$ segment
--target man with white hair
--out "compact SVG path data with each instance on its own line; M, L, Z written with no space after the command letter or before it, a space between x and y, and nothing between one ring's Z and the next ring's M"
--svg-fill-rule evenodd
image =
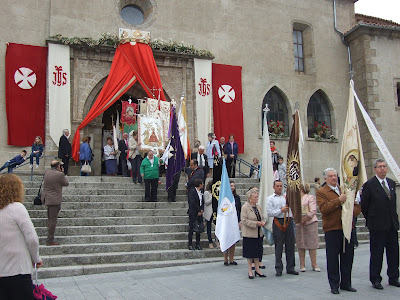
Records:
M198 148L198 152L191 153L191 160L197 160L199 169L200 168L203 169L204 173L204 182L209 172L209 168L208 164L207 155L203 152L205 152L205 147L204 145L200 145Z
M339 289L353 292L357 291L351 286L351 275L354 253L354 241L352 238L349 242L344 238L341 219L342 205L347 201L345 193L341 193L338 183L337 171L332 168L326 168L323 173L326 183L324 186L317 190L316 195L317 201L322 217L323 229L325 234L327 269L329 283L333 294L339 294ZM358 204L354 203L353 217L357 216L362 211Z
M71 158L72 149L71 145L68 139L69 139L70 133L68 129L63 129L63 134L60 138L59 142L58 157L62 160L64 168L64 173L66 176L68 172L69 162L70 156Z

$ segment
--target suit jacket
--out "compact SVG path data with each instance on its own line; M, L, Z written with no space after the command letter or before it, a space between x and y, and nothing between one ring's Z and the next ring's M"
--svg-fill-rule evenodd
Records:
M209 168L207 156L204 152L203 154L204 160L204 165L202 169L204 170L204 175L209 173ZM193 152L195 153L191 153L191 160L195 159L196 160L197 160L198 154L198 152ZM200 163L199 160L198 162Z
M188 201L189 205L188 212L186 212L190 215L195 215L202 210L204 211L204 204L203 195L202 198L202 203L200 206L200 199L196 188L193 189L188 192Z
M65 135L63 134L60 138L59 142L58 157L59 158L65 158L65 157L67 154L69 159L71 156L71 152L72 150L71 145L69 141Z
M43 189L41 197L42 203L46 205L61 205L62 201L62 190L63 186L68 186L69 183L64 174L64 173L54 169L49 169L51 170L46 171L44 175L43 184Z
M204 181L204 173L203 169L199 168L198 168L194 170L189 174L189 180L187 183L187 189L189 193L194 187L195 189L194 184L195 179L202 179L200 180Z
M323 228L324 232L335 230L342 230L342 223L341 218L342 206L337 193L326 184L325 186L316 191L316 196L318 205L321 212L322 218ZM359 215L361 211L361 207L355 203L354 205L353 216L355 217Z
M234 158L236 159L238 154L238 145L235 141L233 144L233 149L232 151L232 147L229 141L225 144L224 151L224 152L230 160L230 155L233 154L234 154Z
M388 178L386 178L389 188L391 197L389 198L385 192L381 184L375 176L365 183L361 195L361 206L363 214L366 219L366 225L369 230L384 231L389 231L393 227L396 231L399 230L399 223L396 206L396 199L395 182Z
M260 237L264 236L263 235L262 230L257 225L257 218L253 208L247 201L242 207L241 210L242 237L255 238L259 237L258 236L258 231L260 231ZM257 204L257 208L262 220L264 220L262 213L261 207Z
M125 139L124 141L123 139L118 141L118 150L121 151L120 158L122 160L127 160L127 153L125 151L129 149L125 142ZM128 139L128 143L129 145L129 141Z

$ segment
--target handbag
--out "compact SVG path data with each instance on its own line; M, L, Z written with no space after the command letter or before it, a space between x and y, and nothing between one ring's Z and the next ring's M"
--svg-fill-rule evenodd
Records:
M203 233L204 231L204 225L203 218L201 217L199 217L194 221L193 226L193 231L197 233Z
M82 173L91 173L91 168L88 162L89 161L84 161L86 162L82 165L81 170Z
M43 178L40 185L37 196L34 198L33 203L35 205L42 205L41 194L41 188L44 180L44 176L43 174Z
M52 294L50 291L45 288L43 284L38 285L37 278L37 268L35 263L34 267L35 275L35 284L32 284L33 292L34 299L39 300L54 300L58 298L57 296Z
M130 169L131 171L132 167L130 160L127 160L127 167L129 171Z

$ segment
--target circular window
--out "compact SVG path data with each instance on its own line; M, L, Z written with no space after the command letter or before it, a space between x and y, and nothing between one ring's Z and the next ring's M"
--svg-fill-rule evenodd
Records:
M135 5L128 5L124 7L123 7L120 13L121 16L124 21L132 25L140 25L143 23L144 19L144 15L141 9Z
M115 0L118 16L125 26L132 27L136 29L146 29L156 20L157 16L157 7L156 0Z

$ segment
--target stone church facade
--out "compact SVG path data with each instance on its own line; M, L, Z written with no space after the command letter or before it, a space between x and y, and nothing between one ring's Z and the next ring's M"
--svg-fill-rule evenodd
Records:
M309 181L322 176L322 170L328 167L339 168L340 143L346 116L350 75L347 48L334 28L333 0L270 0L266 1L212 0L197 1L193 0L91 0L81 1L43 0L27 1L17 0L3 4L2 26L0 30L0 53L4 58L7 42L44 46L48 37L60 34L66 37L90 37L97 39L105 32L118 34L118 28L138 29L151 32L152 38L170 39L211 51L214 56L213 63L242 66L243 109L245 150L242 158L250 162L255 157L261 158L262 132L262 109L267 102L272 110L272 117L286 122L285 132L288 136L292 124L291 116L298 107L305 137L304 165L305 179ZM392 138L399 121L399 115L400 64L398 67L399 28L394 25L360 25L363 21L356 18L354 11L354 0L336 0L337 26L345 35L345 41L350 44L356 90L396 160L400 161L400 142ZM91 47L75 45L71 47L71 114L72 134L87 114L106 80L115 51L113 47ZM200 138L195 136L195 123L196 117L193 55L162 51L153 51L160 74L163 87L168 99L178 99L185 93L187 101L190 142ZM0 104L0 154L4 161L19 153L20 147L7 146L7 127L5 107L4 59L0 66L0 94L4 96ZM100 115L80 135L91 135L95 157L93 168L95 175L101 175L101 158L103 121ZM380 155L364 127L362 134L369 175L372 171L371 162ZM326 121L332 130L318 141L313 137L315 121ZM45 155L55 155L58 147L47 134ZM288 137L275 139L278 149L285 158L288 145ZM121 12L127 7L135 8L142 20L128 18ZM127 92L138 98L145 97L144 91L136 84ZM73 174L77 174L79 169L78 165L71 167ZM333 134L338 141L328 138Z

